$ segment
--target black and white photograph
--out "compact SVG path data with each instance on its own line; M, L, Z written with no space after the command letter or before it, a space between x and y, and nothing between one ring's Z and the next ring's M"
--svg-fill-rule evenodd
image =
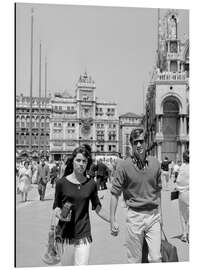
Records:
M14 241L15 257L14 261L15 267L38 267L88 265L114 265L152 263L189 262L190 236L189 196L190 160L190 35L189 27L190 12L188 8L176 8L172 5L167 8L156 7L114 6L67 4L61 4L55 3L13 3L15 32L15 50L14 54L15 70L15 181L14 186L15 220Z

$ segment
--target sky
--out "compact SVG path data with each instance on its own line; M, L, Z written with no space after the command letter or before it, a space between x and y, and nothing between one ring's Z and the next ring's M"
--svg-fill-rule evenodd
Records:
M49 93L68 91L71 95L75 96L75 87L80 75L86 71L96 83L96 95L99 99L104 101L116 102L118 106L118 113L121 114L128 112L133 112L138 114L143 113L144 98L156 60L157 38L157 21L158 11L154 8L114 7L83 6L65 5L41 4L31 4L17 3L16 8L16 95L22 93L28 96L30 92L30 61L31 17L31 8L34 8L33 60L33 96L39 96L39 45L41 40L42 48L42 96L44 96L45 80L45 57L47 57L48 68L47 71L47 88ZM185 33L189 37L189 10L178 10L179 16L179 26L178 30L179 38L182 39ZM161 10L161 17L165 14L166 10Z

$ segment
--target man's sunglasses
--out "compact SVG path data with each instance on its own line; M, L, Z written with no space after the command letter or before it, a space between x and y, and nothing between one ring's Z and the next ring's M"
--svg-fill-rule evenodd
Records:
M133 141L133 145L137 145L138 143L143 144L144 142L144 140L135 140L137 141Z

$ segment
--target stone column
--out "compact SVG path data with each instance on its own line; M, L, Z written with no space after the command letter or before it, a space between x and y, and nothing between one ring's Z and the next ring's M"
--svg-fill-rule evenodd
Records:
M168 72L170 72L170 61L167 62L168 68Z
M180 72L180 61L178 59L177 64L177 72Z
M157 157L160 162L162 160L161 153L162 147L162 143L159 142L157 146Z
M163 133L163 115L160 115L160 133Z
M179 130L180 135L179 133L180 136L183 135L183 117L181 114L180 119L180 132Z
M183 120L183 131L184 135L187 135L186 122L186 117L184 115Z
M183 160L183 154L185 150L185 146L184 142L181 142L181 160Z
M179 120L178 123L178 136L180 136L181 130L181 122L180 118L181 120L180 114L178 120Z
M158 133L159 135L160 131L160 126L159 119L159 115L157 115L156 118L156 133Z

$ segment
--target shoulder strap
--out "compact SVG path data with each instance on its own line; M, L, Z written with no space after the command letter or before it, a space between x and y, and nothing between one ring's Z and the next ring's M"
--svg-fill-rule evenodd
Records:
M165 233L163 229L163 226L161 226L161 231L164 237L165 241L169 242L168 241L168 240Z

